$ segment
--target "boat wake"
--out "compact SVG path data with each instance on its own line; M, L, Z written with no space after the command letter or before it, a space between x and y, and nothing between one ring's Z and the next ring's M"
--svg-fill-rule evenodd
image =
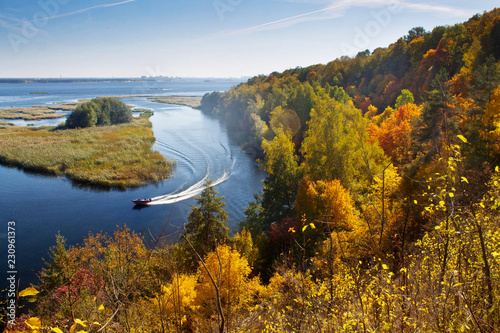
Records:
M149 205L160 205L171 204L185 200L191 198L200 194L206 187L206 182L210 176L210 168L207 160L207 170L205 176L200 180L186 189L183 190L182 187L175 191L168 194L151 198ZM231 155L227 149L221 143L221 145L229 156L232 162L231 167L223 173L220 177L216 179L212 179L211 186L215 186L224 182L229 179L233 171L235 164L235 159Z

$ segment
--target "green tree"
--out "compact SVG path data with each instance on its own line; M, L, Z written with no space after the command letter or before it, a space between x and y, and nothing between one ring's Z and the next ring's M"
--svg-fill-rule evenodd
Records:
M70 114L66 123L66 128L82 128L94 126L103 126L131 122L133 118L131 109L123 102L115 98L99 97L85 103L81 104Z
M408 90L407 89L403 89L401 92L401 94L396 100L395 108L398 109L402 106L404 106L414 102L414 97L412 93Z
M264 211L264 220L267 227L273 222L278 222L287 217L293 216L293 208L299 185L300 178L300 174L298 166L298 159L295 153L295 146L292 140L290 132L284 132L278 128L276 137L271 141L264 140L262 144L265 154L265 169L268 174L264 182L262 201L262 207Z
M413 27L404 38L407 43L411 42L413 40L426 35L427 33L423 27Z
M218 106L218 104L221 99L222 92L213 92L211 93L206 93L201 100L199 108L203 111L207 113L207 114L214 115Z
M424 105L421 117L421 122L419 128L419 141L424 144L428 144L428 148L424 149L427 153L434 154L440 152L443 144L450 144L452 139L457 133L457 124L454 120L456 111L452 106L452 97L450 93L449 88L446 83L448 80L448 72L443 68L436 76L431 85L432 90L428 94L428 98Z
M367 120L363 118L361 111L355 108L351 102L345 104L328 97L320 98L311 112L311 119L308 123L309 127L301 149L304 156L304 166L306 175L314 181L339 179L343 185L352 191L356 188L361 188L366 186L383 163L385 158L382 149L375 143L370 143L366 129Z
M111 124L119 124L124 123L131 122L133 117L131 109L123 102L117 99L111 98L103 98L104 110L106 110L106 114L109 110L109 115Z
M334 98L337 101L345 104L346 103L351 100L350 96L346 93L342 87L334 86L331 89L330 93L330 97Z
M209 180L207 180L204 191L196 198L197 206L192 206L191 211L188 217L188 222L185 227L185 232L184 237L188 237L194 248L202 258L208 253L215 250L218 245L226 242L229 237L229 228L227 225L228 217L225 209L226 205L223 201L224 197L218 197L218 193Z
M50 249L50 260L45 262L45 267L40 271L39 276L42 284L40 289L46 291L52 291L59 287L59 286L67 284L69 278L65 271L69 266L70 261L65 239L62 235L58 234L56 236L56 245ZM75 272L71 272L72 275Z
M84 103L78 106L68 117L66 123L66 127L71 129L72 128L83 128L95 126L97 122L96 105L92 103L88 102L89 103Z
M251 234L253 239L256 239L257 236L261 234L264 229L266 228L266 224L264 220L264 211L262 207L262 192L258 192L260 193L254 195L254 200L249 203L247 207L244 211L245 219L239 223L240 230L247 229Z

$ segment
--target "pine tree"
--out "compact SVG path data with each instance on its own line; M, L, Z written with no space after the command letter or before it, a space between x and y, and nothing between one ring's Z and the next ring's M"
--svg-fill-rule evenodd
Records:
M448 79L448 72L443 68L436 76L431 85L432 89L428 94L428 98L424 105L421 118L421 122L418 135L419 142L429 146L424 149L429 157L442 151L443 144L451 144L452 139L456 138L457 130L457 125L455 121L456 113L450 92L446 83Z
M227 225L228 217L225 209L226 205L223 201L224 197L218 197L218 193L209 180L207 180L204 191L199 196L195 198L197 202L197 206L192 206L191 211L188 217L188 222L185 227L185 232L184 236L188 237L194 248L202 258L207 253L215 250L218 245L228 240L229 236L229 228Z

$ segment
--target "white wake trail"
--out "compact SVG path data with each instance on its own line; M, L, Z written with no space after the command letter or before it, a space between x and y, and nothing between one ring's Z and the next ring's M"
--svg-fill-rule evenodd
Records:
M193 185L177 194L177 190L169 194L164 195L151 198L149 205L159 205L170 204L182 201L191 198L200 194L206 187L205 185L210 173L210 169L207 160L207 171L205 176L199 181ZM232 164L229 171L224 171L223 175L211 183L211 186L215 186L222 183L228 179L229 179L233 170L235 165L235 161L231 155ZM229 153L223 145L223 147L229 155Z

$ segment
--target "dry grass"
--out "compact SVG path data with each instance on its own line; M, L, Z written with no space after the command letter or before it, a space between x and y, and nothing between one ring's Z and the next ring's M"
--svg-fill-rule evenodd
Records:
M9 127L14 126L11 123L0 121L0 129L8 128Z
M57 130L16 127L5 128L0 131L0 163L19 167L23 169L56 175L64 174L76 183L107 187L117 187L122 188L142 186L151 183L156 183L167 178L174 164L168 161L158 152L152 151L151 147L155 140L149 119L139 118L130 123L121 125L70 130Z
M200 103L202 98L201 97L193 96L162 96L160 97L153 97L147 98L155 102L160 103L164 103L182 105L188 106L194 108L200 107Z
M61 108L56 108L52 109L46 106L34 106L32 107L13 108L7 109L0 109L0 119L18 119L31 120L52 119L61 118L66 116L66 114L60 113L56 113L55 110L61 110Z
M10 120L10 119L36 120L61 118L66 116L66 114L54 112L57 110L70 111L74 111L78 105L88 101L88 99L82 99L77 102L51 105L40 105L29 107L14 108L4 109L0 109L0 119ZM200 105L201 97L187 96L175 96L153 97L150 96L149 99L155 102L189 106L195 108ZM141 95L123 95L121 96L107 96L110 97L118 98L133 97L146 97ZM6 124L0 125L0 128L5 128ZM133 110L137 112L141 110Z
M53 105L49 105L46 107L50 109L53 110L73 111L74 111L78 105L83 103L89 101L88 99L82 99L77 102L71 103L57 104Z
M56 113L55 111L61 110L64 111L74 111L78 105L89 101L89 99L81 99L77 102L49 105L40 105L29 107L25 107L4 109L0 109L0 119L16 119L33 120L52 119L61 118L67 115L63 113ZM129 97L127 96L119 96L122 97Z

